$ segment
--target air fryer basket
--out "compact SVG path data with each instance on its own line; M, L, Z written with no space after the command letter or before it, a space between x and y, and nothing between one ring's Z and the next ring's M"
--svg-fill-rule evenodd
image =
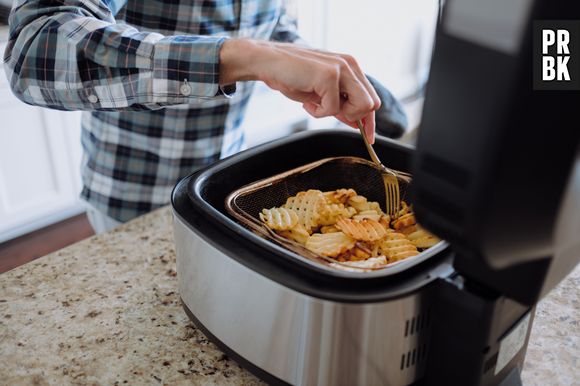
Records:
M268 239L279 244L292 251L328 268L340 269L362 272L372 270L367 268L356 268L342 264L332 259L313 253L301 245L278 235L263 224L258 217L262 209L282 206L288 197L309 189L317 189L323 191L329 191L344 188L353 188L357 193L366 197L371 201L377 201L384 210L385 198L385 189L382 177L379 171L373 163L358 157L333 157L320 160L286 172L245 186L233 192L227 197L225 205L229 213L245 226ZM407 189L411 179L409 174L398 171L401 193L401 199L409 203ZM409 264L414 260L421 260L423 253L388 265L388 267L405 262Z

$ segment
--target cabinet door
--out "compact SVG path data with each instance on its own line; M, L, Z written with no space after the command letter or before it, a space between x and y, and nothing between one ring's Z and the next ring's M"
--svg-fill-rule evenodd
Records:
M78 195L80 188L79 167L80 141L80 113L66 113L30 106L19 101L10 91L4 72L0 71L0 242L7 240L79 213L83 210Z

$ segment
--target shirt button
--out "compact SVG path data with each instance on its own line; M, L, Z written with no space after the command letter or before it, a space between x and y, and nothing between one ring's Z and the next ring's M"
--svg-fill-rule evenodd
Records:
M192 89L186 79L183 84L180 87L180 92L183 96L187 96L191 95Z
M90 103L94 103L93 104L98 102L98 97L96 95L92 94L88 96L88 99Z

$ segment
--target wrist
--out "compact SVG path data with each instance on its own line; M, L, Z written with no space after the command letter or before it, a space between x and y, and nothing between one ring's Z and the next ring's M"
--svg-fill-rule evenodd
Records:
M225 85L234 83L238 81L260 80L259 73L259 65L261 61L261 55L264 48L264 44L256 40L244 39L228 39L222 45L220 52L220 68L219 81L220 85Z

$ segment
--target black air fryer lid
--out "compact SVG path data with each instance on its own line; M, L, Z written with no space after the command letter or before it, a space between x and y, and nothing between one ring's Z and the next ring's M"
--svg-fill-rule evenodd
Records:
M463 6L462 15L452 21L445 17L459 1L448 1L445 15L438 31L413 171L414 208L420 222L435 233L449 241L458 253L454 266L464 275L523 303L534 303L561 280L577 264L580 257L580 232L578 221L580 217L580 92L533 91L532 86L532 21L536 19L566 19L568 15L580 15L580 4L576 2L531 2L529 12L522 12L524 28L520 44L510 51L488 44L482 44L450 27L460 17L470 17L468 7Z

